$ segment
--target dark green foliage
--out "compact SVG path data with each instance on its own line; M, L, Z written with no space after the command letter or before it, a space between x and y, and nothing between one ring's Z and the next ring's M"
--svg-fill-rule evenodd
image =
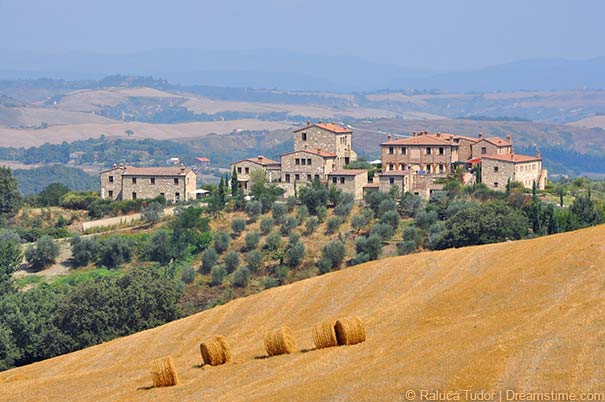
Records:
M30 246L26 251L25 256L32 269L36 270L41 270L54 263L59 254L59 247L51 237L47 235L44 235L38 240L34 246Z
M77 192L69 192L61 197L60 204L63 208L75 210L86 210L90 208L91 204L100 198L98 194L93 192L75 193Z
M276 203L272 206L271 210L272 212L272 216L275 222L281 224L285 218L287 211L287 206L283 204Z
M240 263L240 254L234 251L228 251L224 257L224 265L227 272L227 273L231 273L233 272L239 267Z
M305 224L305 233L308 235L313 234L317 228L319 224L319 221L317 217L313 216L308 218Z
M206 273L210 273L213 268L217 262L219 257L218 253L213 247L209 247L203 252L202 257L202 272Z
M61 183L52 183L39 193L37 199L37 204L41 206L59 206L61 199L64 195L70 191L68 187Z
M384 224L380 223L379 224L375 224L371 229L370 231L370 235L375 235L379 237L382 241L386 241L392 238L394 234L394 231L392 226L388 224Z
M441 221L437 221L430 226L426 232L426 236L424 240L424 247L430 249L434 249L438 248L441 243L443 238L446 234L447 231L445 223Z
M241 267L234 272L233 279L233 285L235 286L244 288L248 286L251 274L249 269L246 267Z
M15 216L22 204L22 198L18 188L18 183L15 177L14 177L10 168L0 167L0 223L5 219L9 219Z
M213 286L217 286L222 285L222 284L227 273L225 266L221 264L214 266L211 271L211 280L210 285Z
M364 197L364 201L367 207L372 210L375 216L379 216L379 208L381 203L386 199L390 199L389 195L382 192L374 191L366 193Z
M269 217L265 217L261 219L260 224L260 230L263 235L265 235L269 234L272 230L275 224L275 222L273 218Z
M381 219L381 223L384 224L390 225L393 229L395 232L398 228L401 220L399 214L396 210L389 210L391 211L387 211L382 215Z
M397 208L397 204L393 199L389 198L382 200L379 205L378 210L376 215L378 218L382 218L384 214L391 211L395 211L396 213Z
M187 265L189 266L184 267L181 273L181 279L184 283L189 284L193 283L193 282L195 278L195 271L192 266Z
M527 235L528 221L525 215L519 211L515 210L508 206L499 202L490 202L462 210L446 221L446 227L447 231L440 242L435 248L441 248L458 247L499 242L500 241L520 239Z
M397 248L397 254L400 255L405 255L409 254L414 253L417 251L417 245L415 241L409 240L405 240L401 242L398 242L396 246Z
M19 191L25 195L35 194L39 193L52 183L59 183L75 191L97 191L99 184L99 180L98 175L87 173L80 169L61 165L52 165L31 169L20 169L14 171L15 176L19 183Z
M350 193L342 193L339 198L337 202L335 207L334 212L336 216L345 217L349 216L353 207L354 203L354 196Z
M292 230L298 226L298 222L296 218L292 216L288 216L284 218L281 226L280 231L283 236L287 236L290 234Z
M301 188L299 198L301 201L307 208L310 214L315 216L318 215L318 207L327 207L329 191L322 185L320 181L316 179L313 182L311 186L304 186Z
M603 222L603 217L602 212L598 210L589 195L587 196L577 196L569 210L574 217L577 224L577 228L592 226Z
M329 188L328 193L328 204L334 206L337 204L343 193L342 192L339 188L333 185Z
M265 242L265 248L268 250L273 251L277 250L280 246L281 242L281 238L280 234L276 232L272 232L266 237Z
M262 212L262 203L259 201L255 200L251 200L246 203L245 207L245 211L251 223L252 222L256 222L256 221L261 214Z
M125 263L130 262L135 253L136 243L134 239L128 237L116 235L113 235L103 240L102 239L99 253L100 263L109 268L115 268Z
M326 225L326 234L330 235L336 232L342 223L342 219L336 216L332 216L327 220Z
M301 263L305 255L305 247L303 241L297 240L290 244L287 250L287 254L288 266L294 268L298 267Z
M256 250L251 250L253 251L248 252L246 256L246 261L247 265L252 272L258 272L262 264L264 259L263 255L260 251Z
M367 218L365 215L361 214L360 215L356 215L351 218L351 225L354 231L358 233L359 231L369 223Z
M327 216L327 209L325 206L321 206L317 208L316 218L317 217L319 222L324 222Z
M286 201L286 205L288 213L292 212L296 206L297 205L297 201L296 197L292 196L289 196Z
M360 237L356 240L355 244L356 250L356 255L353 262L357 264L378 259L382 251L382 241L381 237L375 234L373 234L368 237Z
M0 295L9 289L11 282L11 276L20 266L22 259L22 255L20 243L20 236L15 232L0 229ZM2 352L0 349L0 356Z
M279 286L279 280L276 279L271 277L268 277L264 279L263 286L265 289L269 289L274 287Z
M338 240L334 240L326 244L322 249L322 260L324 260L324 268L329 267L329 270L339 267L343 259L344 259L345 251L344 243ZM320 270L322 269L320 266Z
M141 215L144 221L148 223L153 224L157 223L161 219L163 212L163 205L156 201L152 201L148 205L141 208Z
M280 281L283 284L287 279L289 275L289 271L288 267L284 265L281 265L276 268L275 273L277 277Z
M209 245L212 239L210 233L209 220L201 216L202 212L201 208L188 207L179 209L176 215L176 218L172 225L172 242L174 249L177 258L182 258L192 253L198 253L206 249Z
M434 223L438 220L438 213L435 211L427 211L422 210L416 213L416 225L421 228L426 230Z
M296 214L296 218L298 221L299 226L301 224L309 217L309 213L307 207L304 205L302 205L297 208Z
M167 264L176 254L172 243L170 234L165 230L156 230L145 244L143 254L146 259L158 262L162 264Z
M412 241L416 244L418 244L419 238L418 231L415 226L406 226L403 230L403 240L406 241Z
M410 217L415 217L417 212L419 212L422 206L422 198L419 196L409 192L406 192L401 199L400 206L401 211L403 215Z
M231 223L231 228L233 232L236 236L238 236L245 230L246 226L246 220L241 218L234 218Z
M220 254L221 254L227 250L231 242L231 240L228 234L227 233L222 231L219 231L214 234L214 249Z
M256 249L258 245L260 238L260 233L255 231L254 231L247 233L245 237L245 248L248 252L249 251Z
M96 237L89 237L83 238L79 236L74 236L71 240L71 249L72 255L71 260L74 266L77 267L85 266L97 260L100 246Z

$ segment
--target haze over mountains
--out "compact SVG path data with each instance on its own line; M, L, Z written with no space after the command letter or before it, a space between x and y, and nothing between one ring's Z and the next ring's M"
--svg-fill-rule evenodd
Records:
M584 88L600 89L605 87L605 57L582 60L571 60L559 58L523 60L474 69L456 70L444 64L430 68L408 67L393 64L371 62L359 57L335 54L308 53L292 50L269 49L235 50L158 49L145 51L123 53L65 52L48 53L28 51L2 50L3 66L0 70L0 79L27 79L43 77L70 79L98 79L106 75L118 73L153 75L184 85L198 84L235 87L272 88L287 90L347 92L410 88L423 90L436 89L448 91L469 92L531 90L566 90Z

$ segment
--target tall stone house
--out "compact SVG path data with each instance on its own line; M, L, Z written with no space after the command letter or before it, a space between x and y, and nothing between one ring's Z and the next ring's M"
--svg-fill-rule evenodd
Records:
M231 171L235 170L236 171L238 183L244 194L248 194L250 190L250 178L253 171L258 170L265 172L265 175L268 182L279 182L281 177L281 169L280 162L273 160L262 155L256 156L258 157L244 159L231 164Z
M339 170L343 168L352 161L356 160L357 156L352 147L352 130L346 128L334 123L322 123L321 121L315 124L308 122L306 126L298 129L294 131L294 151L300 151L308 149L313 149L335 154L335 165L333 170Z
M513 152L505 154L496 154L484 155L481 157L482 173L482 182L489 188L493 190L505 191L508 182L518 182L527 188L532 188L534 181L539 190L545 189L547 180L547 170L542 168L542 159L538 150L535 156L531 156L515 154Z
M134 167L121 164L115 165L110 169L100 172L101 190L101 198L113 200L125 200L148 199L163 196L169 201L174 202L185 201L195 198L195 193L197 186L195 172L183 165L172 167Z

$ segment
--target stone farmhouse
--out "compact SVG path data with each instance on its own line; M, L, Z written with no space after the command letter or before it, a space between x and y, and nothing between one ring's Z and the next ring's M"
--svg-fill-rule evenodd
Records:
M100 173L101 189L101 198L113 200L126 200L149 199L164 195L167 201L176 202L194 199L197 186L195 172L183 165L171 167L134 167L120 164Z
M492 190L501 190L506 188L506 184L510 181L521 182L525 188L532 188L534 181L538 189L544 189L546 185L547 175L547 171L542 168L542 160L538 151L536 156L518 155L512 152L507 154L495 154L485 155L481 158L483 182Z
M238 161L231 164L231 171L235 170L240 188L243 190L244 194L248 194L250 187L250 181L251 173L256 170L260 170L265 172L267 180L270 182L278 182L281 178L281 171L280 162L267 158L261 155L254 158L249 158Z

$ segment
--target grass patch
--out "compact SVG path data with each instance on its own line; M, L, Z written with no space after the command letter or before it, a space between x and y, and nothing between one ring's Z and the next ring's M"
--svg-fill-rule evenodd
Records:
M23 288L29 285L36 285L41 283L44 281L44 277L40 275L29 275L16 279L16 281L15 282L18 288Z

